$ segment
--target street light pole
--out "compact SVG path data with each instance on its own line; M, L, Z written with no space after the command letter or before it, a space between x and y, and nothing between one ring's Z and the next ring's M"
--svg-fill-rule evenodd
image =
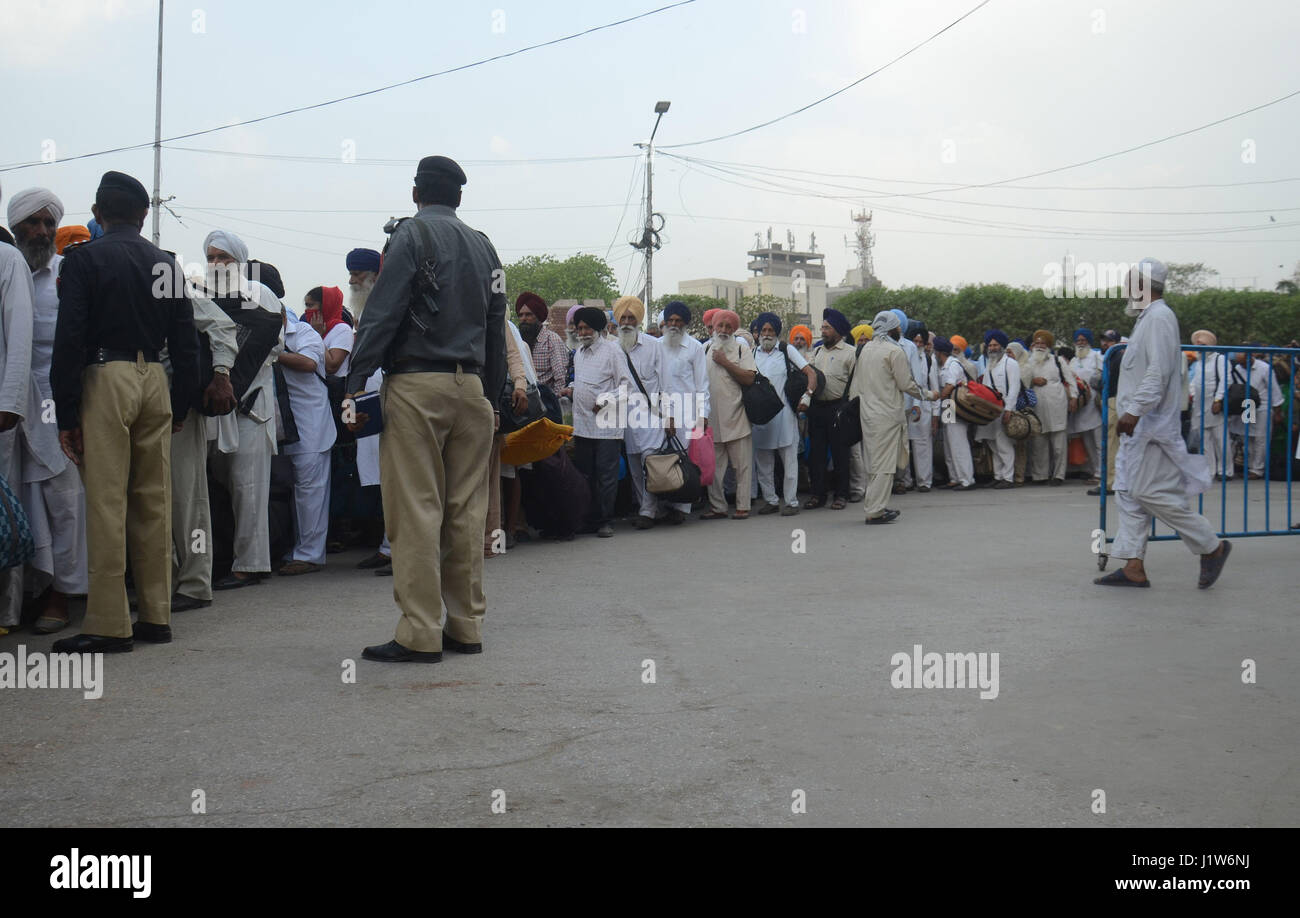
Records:
M645 304L648 316L653 312L653 253L658 246L656 229L654 223L656 215L653 208L653 141L663 114L667 112L671 102L661 101L654 106L657 117L649 140L644 146L646 150L646 218L640 243L633 243L634 247L644 250L646 263Z

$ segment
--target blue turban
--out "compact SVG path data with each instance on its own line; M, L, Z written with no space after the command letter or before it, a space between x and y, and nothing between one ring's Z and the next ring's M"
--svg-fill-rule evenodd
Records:
M101 225L92 217L86 225L92 240L98 238L104 234L104 231Z
M941 353L950 354L953 352L953 345L948 339L937 335L934 339L933 346L934 351Z
M756 334L760 331L764 324L771 324L777 336L781 335L782 325L781 320L775 313L769 312L763 312L757 316L754 323L751 328Z
M1095 347L1095 343L1094 336L1091 330L1086 328L1081 328L1074 331L1073 339L1077 340L1081 336L1085 338L1089 343L1090 346Z
M967 359L973 357L973 348L968 346L965 350L964 355Z
M908 340L912 340L918 335L924 335L928 332L924 322L920 320L909 320L904 331L904 335Z
M984 342L986 346L991 341L997 341L1004 350L1009 342L1009 338L1004 332L999 329L993 329L986 332L984 336Z
M378 273L381 265L381 257L379 252L372 249L356 248L347 253L345 265L348 271L366 271Z
M665 320L671 316L676 315L680 317L688 325L692 320L692 315L690 309L681 301L672 301L668 303L663 312L663 319Z
M900 329L906 329L909 320L904 311L898 308L894 308L889 311L898 317L900 325Z
M847 318L840 312L832 308L826 308L823 313L823 320L830 325L838 334L845 338L849 338L851 333L851 327Z

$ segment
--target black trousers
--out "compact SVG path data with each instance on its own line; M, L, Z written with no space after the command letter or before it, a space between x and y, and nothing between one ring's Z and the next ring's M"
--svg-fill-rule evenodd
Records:
M618 487L619 463L623 439L594 439L575 436L574 464L587 480L591 488L592 502L587 522L598 527L610 522L613 518Z
M812 496L826 500L832 496L847 500L849 493L849 455L847 446L835 443L831 435L831 424L841 401L814 401L807 410L810 447L808 461ZM833 465L833 469L828 475L827 464L828 449Z

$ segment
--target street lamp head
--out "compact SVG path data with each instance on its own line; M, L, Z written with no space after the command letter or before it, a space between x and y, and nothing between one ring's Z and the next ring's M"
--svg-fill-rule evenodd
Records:
M671 103L668 101L658 101L654 109L656 113L661 115L667 112Z

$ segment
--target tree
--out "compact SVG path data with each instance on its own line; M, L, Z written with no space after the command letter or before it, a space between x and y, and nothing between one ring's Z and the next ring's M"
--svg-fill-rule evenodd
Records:
M540 296L549 304L562 299L599 299L609 303L618 297L615 274L602 258L592 254L579 253L561 261L548 254L526 256L505 266L507 296L511 302L522 292L531 291Z
M1275 289L1277 293L1289 295L1295 295L1300 292L1300 286L1294 281L1289 279L1285 279L1278 282Z
M1210 287L1210 278L1216 276L1220 272L1201 263L1168 263L1165 289L1168 293L1188 295L1198 293Z

